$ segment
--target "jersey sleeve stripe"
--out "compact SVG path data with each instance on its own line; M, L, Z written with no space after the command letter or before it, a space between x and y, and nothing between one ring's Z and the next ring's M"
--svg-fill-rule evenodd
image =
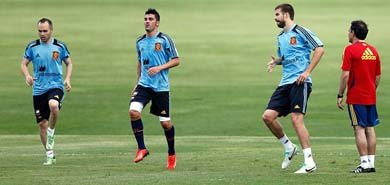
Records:
M26 50L29 48L30 48L40 45L40 40L38 39L34 41L32 41L27 45Z
M58 46L63 49L65 49L68 54L70 54L69 50L67 49L66 44L56 39L54 39L53 44L54 45Z
M143 35L137 38L136 43L137 43L143 39L146 38L146 34Z
M176 48L174 43L171 38L167 35L162 33L162 36L165 37L166 41L167 39L170 44L170 49L173 55L173 58L177 58L178 56Z
M300 31L308 40L314 48L319 47L320 47L318 44L308 32L308 31L304 29L304 28L300 26L296 26L296 29Z

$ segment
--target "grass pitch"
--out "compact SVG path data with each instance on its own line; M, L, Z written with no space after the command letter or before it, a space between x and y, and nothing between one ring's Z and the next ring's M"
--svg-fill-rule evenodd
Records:
M261 122L261 115L268 100L280 79L280 67L271 74L266 73L266 65L271 55L276 53L276 37L280 30L274 24L274 7L283 1L235 0L196 0L192 1L168 0L161 1L149 0L140 1L136 0L2 0L0 8L0 37L0 184L207 184L389 184L389 146L390 118L387 113L390 109L388 65L390 37L387 36L390 2L386 0L370 1L348 0L309 1L297 0L289 1L296 9L295 22L309 28L318 35L325 45L326 53L312 75L314 83L305 122L313 139L313 150L318 167L317 173L298 177L292 173L299 167L303 155L299 156L288 170L280 170L283 150ZM177 138L178 166L174 172L165 172L166 144L158 120L144 112L143 116L146 138L151 154L140 164L131 163L135 152L135 142L131 134L127 110L130 92L134 85L136 77L136 62L135 39L144 33L143 22L144 10L154 6L161 14L160 31L168 34L174 39L182 61L180 66L171 70L172 118L176 128ZM378 89L378 107L381 123L377 128L378 141L377 174L355 175L348 173L358 162L347 112L336 109L336 97L338 86L342 51L347 42L347 32L350 21L363 18L369 25L368 42L376 46L380 53L382 62L382 81ZM31 89L27 88L19 72L22 55L28 42L37 39L36 21L42 17L48 17L54 20L54 36L67 44L74 62L73 89L66 97L57 127L57 149L58 165L47 167L41 165L44 157L33 115ZM289 118L281 118L283 125L291 139L294 134Z
M303 154L297 155L288 169L282 170L280 166L283 159L283 150L279 143L272 137L224 136L181 136L176 138L178 161L175 171L165 171L166 159L166 145L164 136L146 136L146 142L151 154L138 164L131 162L135 154L134 139L128 136L112 135L101 136L91 135L58 135L56 140L57 164L50 166L43 166L44 154L43 149L39 143L39 137L35 135L8 135L0 137L0 147L1 171L0 180L2 185L19 184L38 184L42 185L51 184L61 185L70 184L158 184L258 184L358 184L385 184L390 181L388 164L390 163L390 139L378 139L378 155L376 159L377 173L355 175L349 172L358 164L357 156L353 138L330 137L326 138L317 137L312 138L314 157L319 169L314 173L306 175L299 175L293 174L298 168L303 159Z
M136 79L136 60L135 41L138 36L144 34L143 21L144 11L151 6L157 8L161 14L160 31L168 34L174 39L182 61L180 66L171 70L172 117L179 135L227 135L268 136L269 132L261 122L261 115L269 98L279 82L281 75L280 67L270 74L266 72L266 67L271 55L276 53L276 36L280 31L274 23L274 8L279 2L251 0L238 1L234 0L196 0L191 2L172 0L157 1L115 0L110 1L74 0L51 1L47 0L3 0L0 11L0 20L3 25L0 31L1 38L0 100L0 134L33 134L36 129L33 116L31 90L26 87L19 71L21 58L28 42L37 38L36 21L42 17L51 17L54 22L54 36L67 44L74 63L74 72L72 80L73 91L66 95L57 133L66 134L129 134L128 111L129 94L133 87ZM347 43L347 31L351 20L362 19L368 22L370 31L367 41L375 45L381 54L383 75L378 91L378 108L382 124L378 128L378 137L388 137L390 119L385 111L390 109L389 88L389 77L385 75L388 70L389 49L390 37L386 37L389 28L387 11L390 7L389 1L358 1L354 0L306 1L291 1L296 10L295 22L309 28L319 36L325 45L326 53L313 73L313 91L309 101L306 123L313 136L351 136L347 112L336 109L336 96L338 88L342 50ZM161 134L161 130L155 119L148 115L145 109L144 119L148 126L148 134L157 135ZM287 129L291 130L290 119L281 119Z

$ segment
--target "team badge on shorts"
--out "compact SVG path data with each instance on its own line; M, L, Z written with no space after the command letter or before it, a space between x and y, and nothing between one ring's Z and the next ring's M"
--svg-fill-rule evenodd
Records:
M157 51L161 51L161 43L155 43L155 50Z
M290 40L290 45L296 45L297 43L296 37L291 37Z
M57 51L53 51L52 56L53 60L57 60L59 57L59 52Z

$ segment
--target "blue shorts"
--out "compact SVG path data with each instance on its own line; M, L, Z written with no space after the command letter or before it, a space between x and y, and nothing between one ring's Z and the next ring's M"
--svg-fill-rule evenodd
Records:
M278 117L285 116L292 112L296 112L304 114L306 113L307 105L308 100L311 92L311 83L305 83L298 85L296 83L292 83L292 84L283 85L278 87L277 88L272 95L269 101L268 105L266 109L269 109L274 110L278 112Z
M374 105L368 105L352 104L348 104L349 118L350 116L351 124L352 126L356 126L358 125L365 128L366 127L371 127L375 126L379 124L379 121L376 107L375 103Z

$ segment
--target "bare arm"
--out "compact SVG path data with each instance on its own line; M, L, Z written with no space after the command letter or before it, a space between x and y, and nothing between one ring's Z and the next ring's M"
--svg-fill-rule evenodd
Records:
M341 75L340 76L340 82L338 94L337 100L337 104L338 108L342 110L344 109L343 102L343 98L345 90L347 86L347 84L349 77L349 71L342 71Z
M141 64L142 63L138 62L137 67L137 78L136 83L132 91L130 96L132 96L138 84L140 78L141 72Z
M28 66L30 62L28 59L24 58L23 57L21 64L21 71L25 78L25 82L28 86L32 86L35 79L30 75L28 68Z
M71 79L73 67L72 61L70 57L66 58L64 62L65 62L66 68L66 74L64 82L65 88L68 91L66 92L70 92L70 91L72 87L71 86Z
M276 65L277 65L281 64L282 60L282 58L275 58L275 56L271 55L271 60L268 64L267 62L268 69L267 67L267 72L272 72Z
M160 66L151 67L148 71L148 73L151 77L152 76L156 74L162 70L163 70L175 67L179 65L180 63L180 59L178 58L174 58L172 59L166 63Z
M379 85L381 76L379 75L377 75L375 81L376 89Z
M306 80L310 75L314 69L320 61L321 57L323 56L324 52L325 51L323 47L319 47L315 48L313 56L310 64L304 73L303 73L298 77L297 81L296 81L298 85L304 83Z

